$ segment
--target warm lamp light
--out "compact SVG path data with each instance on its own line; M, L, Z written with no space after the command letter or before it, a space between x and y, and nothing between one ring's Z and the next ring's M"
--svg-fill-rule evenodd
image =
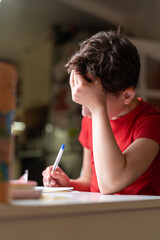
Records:
M25 123L21 122L13 122L12 127L12 133L14 133L18 131L24 131L26 127Z

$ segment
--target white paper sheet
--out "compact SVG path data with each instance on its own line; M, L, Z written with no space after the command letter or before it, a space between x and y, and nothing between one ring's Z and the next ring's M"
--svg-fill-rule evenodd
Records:
M50 187L36 186L38 187L33 187L37 190L42 190L42 193L49 193L52 192L50 193L58 192L69 191L73 190L73 187Z

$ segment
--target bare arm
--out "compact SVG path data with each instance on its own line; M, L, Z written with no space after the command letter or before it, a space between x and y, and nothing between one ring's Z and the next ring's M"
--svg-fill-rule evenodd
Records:
M84 148L83 151L83 159L82 174L78 179L74 180L70 180L71 185L75 188L74 189L82 191L89 191L90 189L90 184L91 176L92 172L90 164L90 150L86 148Z
M153 140L145 138L141 138L136 140L122 153L119 148L114 137L105 108L97 110L92 114L93 128L93 139L94 159L98 182L100 190L103 194L109 194L117 192L121 190L130 184L138 178L149 166L157 154L159 150L159 144ZM100 126L97 128L96 126Z

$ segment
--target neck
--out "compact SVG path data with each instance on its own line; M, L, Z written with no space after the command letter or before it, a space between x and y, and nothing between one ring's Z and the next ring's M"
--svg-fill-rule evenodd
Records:
M130 112L138 105L139 101L136 97L130 102L131 103L126 106L127 105L125 105L122 111L116 116L111 118L111 120L117 119L129 113Z

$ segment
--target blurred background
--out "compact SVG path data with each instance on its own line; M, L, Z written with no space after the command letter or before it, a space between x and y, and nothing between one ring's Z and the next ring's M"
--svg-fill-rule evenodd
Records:
M24 173L25 169L29 169L29 179L37 181L40 186L42 183L42 171L49 165L53 164L61 144L65 144L66 146L60 165L65 172L72 178L78 177L81 171L82 157L82 149L78 141L78 137L81 123L81 106L74 104L71 100L70 91L68 83L69 77L64 66L67 60L75 51L78 47L78 43L100 30L116 29L120 25L123 32L127 34L137 47L140 53L142 67L139 84L137 90L137 95L160 108L160 32L159 28L160 16L160 0L51 0L0 0L0 63L14 66L18 74L18 82L16 94L17 104L15 118L12 128L15 140L15 154L13 161L13 178L17 178ZM4 75L0 73L0 77Z

